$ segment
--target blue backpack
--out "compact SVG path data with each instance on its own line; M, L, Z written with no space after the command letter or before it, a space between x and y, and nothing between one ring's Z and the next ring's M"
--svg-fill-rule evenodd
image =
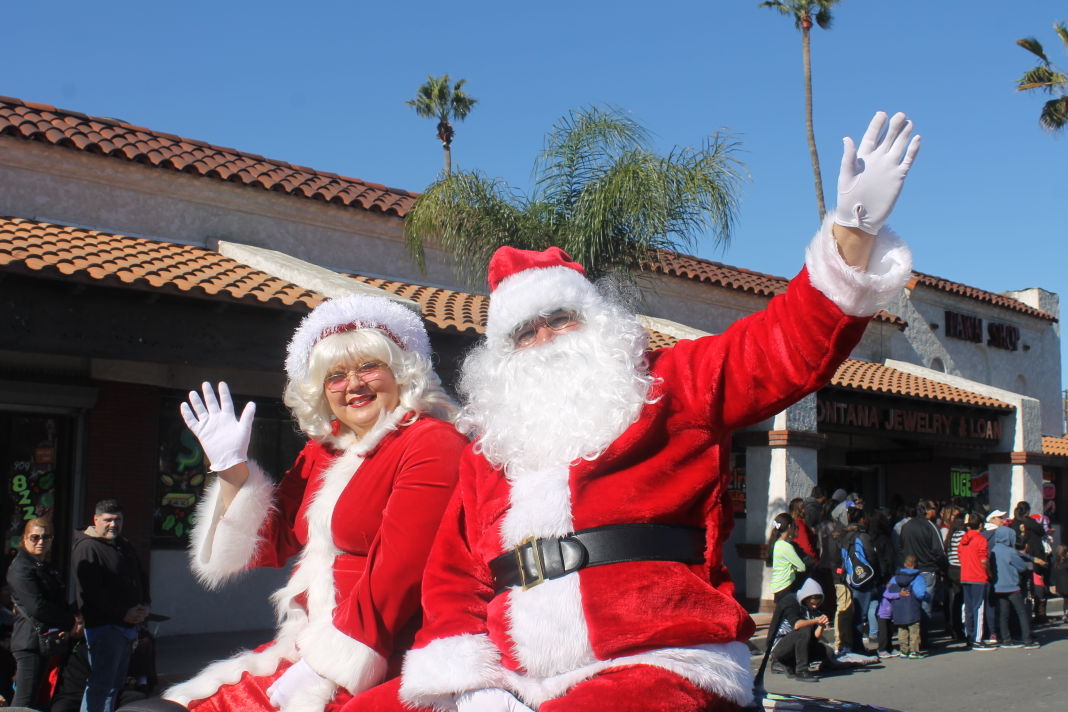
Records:
M841 555L844 575L847 585L854 589L861 589L871 582L875 575L875 571L865 555L863 545L858 535L852 538L853 546L846 545L841 548Z

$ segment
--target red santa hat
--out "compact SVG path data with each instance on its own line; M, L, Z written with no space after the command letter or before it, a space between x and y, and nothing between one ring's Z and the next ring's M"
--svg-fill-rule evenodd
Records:
M491 291L486 333L489 340L509 338L516 328L526 322L557 309L570 309L582 314L601 299L595 288L585 277L585 269L560 248L555 246L543 251L522 250L506 246L498 249L491 258L488 269L488 280Z
M307 368L313 347L327 336L361 329L374 328L382 332L402 349L415 352L429 359L431 352L429 340L420 317L409 309L387 298L359 295L349 296L325 301L309 313L301 322L288 345L285 367L290 380L299 382L307 378Z

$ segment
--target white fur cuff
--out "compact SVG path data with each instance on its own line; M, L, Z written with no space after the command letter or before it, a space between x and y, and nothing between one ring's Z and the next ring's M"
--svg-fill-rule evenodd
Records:
M890 305L910 278L912 266L911 252L907 246L892 230L884 226L875 238L875 243L867 271L851 267L842 259L832 232L834 214L832 210L827 215L821 228L806 250L806 263L812 284L839 307L846 314L852 316L870 316Z
M273 506L274 485L255 462L248 461L249 477L235 496L228 509L223 514L220 501L221 482L217 479L206 489L196 511L197 522L191 534L190 554L191 566L198 580L208 588L215 589L246 568L262 542L258 533Z
M435 640L425 647L409 651L404 659L400 696L403 701L412 706L431 707L438 710L454 710L456 696L468 691L489 688L504 688L504 675L498 650L485 634L465 634Z
M345 688L354 695L372 687L384 678L387 667L386 659L370 647L346 635L331 625L317 622L303 629L298 636L298 647L305 662L318 674Z

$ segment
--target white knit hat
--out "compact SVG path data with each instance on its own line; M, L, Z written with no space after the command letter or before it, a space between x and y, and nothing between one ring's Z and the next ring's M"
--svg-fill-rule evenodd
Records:
M402 349L415 352L429 359L431 354L429 339L420 317L409 309L386 298L360 295L351 295L345 297L329 300L319 305L302 320L288 345L285 368L290 380L299 382L307 377L307 367L313 347L324 338L330 335L372 327L383 332Z

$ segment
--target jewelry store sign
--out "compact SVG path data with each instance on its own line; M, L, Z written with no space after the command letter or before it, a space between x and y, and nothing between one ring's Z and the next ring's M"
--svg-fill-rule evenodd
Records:
M1000 440L1002 433L1001 423L997 415L988 415L935 406L915 406L903 404L882 404L819 396L817 400L817 419L821 431L839 431L862 432L893 437L950 441L958 443L993 444Z

